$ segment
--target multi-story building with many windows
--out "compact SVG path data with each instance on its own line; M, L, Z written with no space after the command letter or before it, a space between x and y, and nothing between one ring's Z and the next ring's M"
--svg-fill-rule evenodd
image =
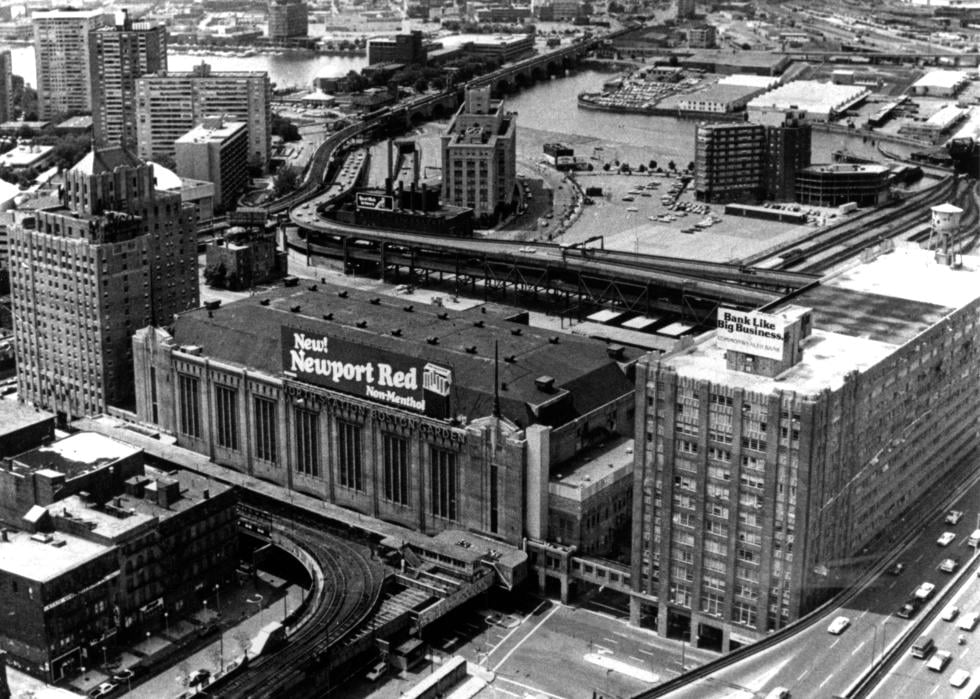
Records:
M960 266L940 264L932 253L914 246L872 256L763 313L720 308L717 331L691 347L640 362L637 373L631 621L654 626L662 633L691 637L692 643L726 650L754 641L802 616L860 576L915 519L926 494L948 492L972 472L980 445L980 400L976 389L980 366L980 257L962 257Z
M115 24L101 28L91 34L89 43L92 81L92 110L95 147L120 146L135 151L137 147L136 118L136 80L139 76L167 70L167 39L164 27L132 22L125 10L117 14Z
M208 64L202 63L189 72L173 72L152 76L143 76L137 80L137 124L138 156L148 160L175 156L175 142L207 116L219 116L248 124L249 138L249 166L265 171L268 164L271 139L271 86L267 72L261 71L235 72L213 72Z
M442 141L443 200L455 206L472 208L476 217L485 218L497 216L503 207L509 206L514 201L516 181L516 115L504 112L504 100L493 100L488 86L467 90L465 101L451 121Z
M181 177L214 183L214 207L220 212L234 207L237 197L246 189L248 178L248 128L246 123L231 121L225 122L219 117L206 117L201 123L176 141L176 172Z
M57 115L72 112L88 112L92 110L92 80L89 56L90 33L104 25L103 9L63 9L33 13L34 45L36 57L37 89L39 117L43 120L51 119Z
M12 63L11 52L8 50L0 50L0 123L13 120L13 106Z
M152 168L120 148L93 151L65 175L61 208L40 210L18 222L9 232L14 336L18 359L18 383L21 396L65 419L104 411L107 405L126 404L132 397L131 336L140 326L171 323L174 313L195 307L199 299L196 260L196 242L192 206L181 203L180 194L156 192Z
M268 38L273 41L282 41L294 38L300 38L308 36L308 19L309 11L307 5L301 0L272 0L268 6Z
M208 455L219 464L427 534L464 528L516 546L524 537L545 540L550 525L549 477L577 454L616 435L631 435L633 407L630 352L594 340L550 333L505 320L492 309L453 312L318 283L307 288L285 286L225 306L180 314L172 332L147 327L134 337L138 417L176 436L177 445ZM600 510L600 495L592 491L573 502L556 502L575 542L583 538L574 519ZM609 541L593 541L590 550L607 550Z

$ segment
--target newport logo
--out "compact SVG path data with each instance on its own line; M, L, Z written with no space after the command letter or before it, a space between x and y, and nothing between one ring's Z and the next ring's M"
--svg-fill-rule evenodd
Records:
M303 333L294 333L294 349L300 350L311 351L326 354L328 350L329 337L324 336L322 338L316 339L311 337L309 338Z

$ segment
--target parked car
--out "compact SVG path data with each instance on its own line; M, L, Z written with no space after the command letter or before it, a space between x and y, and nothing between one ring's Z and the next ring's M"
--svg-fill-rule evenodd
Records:
M959 614L959 608L953 605L948 605L942 612L940 616L942 620L947 621L953 621Z
M209 683L211 675L210 671L206 669L199 669L190 674L188 681L188 686L193 687L200 685L201 687L205 686Z
M950 685L957 688L963 687L970 679L970 673L963 669L957 669L951 676L949 680Z
M108 696L117 689L118 685L111 682L103 682L88 692L88 696L92 699L99 699Z
M839 635L849 627L850 621L848 617L842 616L837 616L831 623L828 628L828 632L835 635Z
M372 682L376 681L382 677L387 671L387 664L383 660L374 665L370 671L366 675L366 679Z
M978 622L978 614L974 612L969 612L962 615L958 623L958 628L965 631L972 631L976 626Z

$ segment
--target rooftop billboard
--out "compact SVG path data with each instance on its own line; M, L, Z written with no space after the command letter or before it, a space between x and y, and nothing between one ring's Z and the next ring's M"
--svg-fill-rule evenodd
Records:
M282 326L282 366L284 372L300 380L381 403L439 418L449 417L449 396L452 386L453 376L451 368L424 360L326 335L310 333L292 327Z
M784 354L785 323L782 316L753 311L742 311L721 307L717 313L717 336L720 345L724 349L747 353L747 354L781 360Z

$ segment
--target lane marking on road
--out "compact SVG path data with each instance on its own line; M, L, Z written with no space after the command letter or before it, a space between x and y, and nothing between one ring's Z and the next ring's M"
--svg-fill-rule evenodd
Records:
M834 675L829 675L819 684L818 688L821 689L828 683L833 676Z
M838 644L841 640L841 638L839 635L838 638L828 647L832 648Z
M867 614L868 610L864 610L859 616L858 619L861 619Z
M511 656L525 642L547 621L562 607L556 605L517 643L511 649L492 669L495 673Z
M809 673L810 669L809 668L805 670L797 677L797 681L801 680Z
M652 656L656 654L652 651L643 648L639 648L641 649L638 649L638 652L648 655Z
M930 696L934 694L939 690L940 687L941 686L937 684L930 693Z
M613 644L617 644L619 642L614 639L613 639L606 637L602 637L602 640L609 642Z
M613 631L613 635L622 637L623 638L630 639L630 638L627 634L620 632Z
M556 699L565 699L565 698L535 687L513 680L498 674L496 679L503 682L506 682L530 691L534 693L539 694Z
M856 655L864 646L866 644L866 640L864 641L863 641L856 647L854 649L851 653L852 656Z
M916 563L922 559L924 555L925 554L920 554L916 559L915 557L914 562L916 562Z
M969 650L968 648L965 648L961 653L959 657L962 658L966 655Z
M647 662L642 659L635 656L630 655L629 657L628 655L628 659L629 659L640 663Z
M530 612L523 618L521 622L500 639L501 640L489 650L487 654L487 659L491 655L519 629L540 609L549 603L546 601L542 601Z

